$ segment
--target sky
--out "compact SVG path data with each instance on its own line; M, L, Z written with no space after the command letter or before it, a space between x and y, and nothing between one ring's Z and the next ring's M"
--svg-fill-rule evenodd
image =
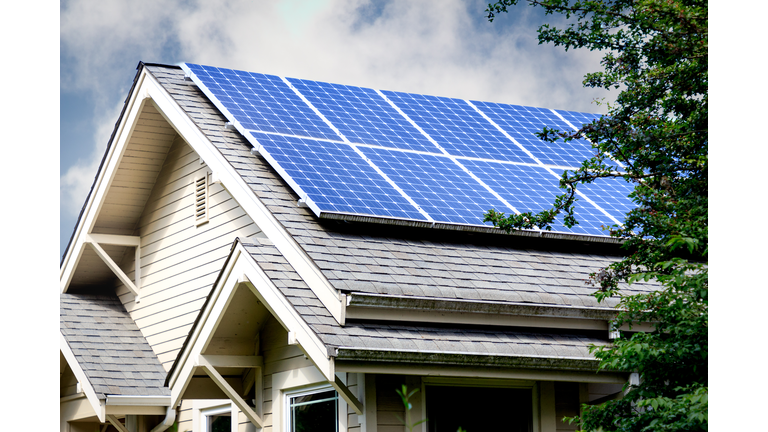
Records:
M605 112L605 106L597 106L592 100L616 97L607 91L584 88L581 83L585 73L598 70L601 53L582 50L565 52L562 48L538 44L536 28L548 18L536 9L519 5L489 23L483 14L487 4L480 0L386 1L287 0L264 2L248 0L216 1L158 0L153 2L66 0L60 4L60 253L64 253L133 79L139 61L168 64L186 62L358 86L469 99L592 112Z

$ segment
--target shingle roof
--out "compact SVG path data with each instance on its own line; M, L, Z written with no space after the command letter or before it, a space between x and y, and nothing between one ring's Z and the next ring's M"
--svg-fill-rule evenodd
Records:
M434 357L430 361L472 363L466 356L581 360L591 363L595 360L589 353L589 346L607 344L603 340L584 336L504 329L464 328L459 329L440 326L355 322L340 326L298 274L267 238L238 239L246 250L326 346L332 355L340 354L346 359L377 360L370 354L375 351L379 360L384 352L398 353L396 358L404 362L407 358L403 353L415 353ZM442 355L441 360L434 358L435 353ZM454 355L452 359L444 355Z
M103 399L108 395L170 395L170 390L164 386L165 371L144 337L116 295L73 294L65 293L60 295L60 328L61 332L99 398Z
M237 132L225 128L226 119L193 83L184 80L184 73L179 69L148 64L147 69L158 80L248 184L254 192L305 251L335 288L343 291L447 299L489 300L499 302L543 304L562 306L603 307L616 305L615 299L599 305L592 295L594 288L586 284L589 273L598 270L618 258L612 256L568 251L542 250L511 246L522 242L519 237L479 234L475 236L454 232L449 235L387 225L350 227L340 222L318 220L309 209L297 206L298 197L262 157L250 154L250 144ZM625 292L631 293L643 287L638 284Z

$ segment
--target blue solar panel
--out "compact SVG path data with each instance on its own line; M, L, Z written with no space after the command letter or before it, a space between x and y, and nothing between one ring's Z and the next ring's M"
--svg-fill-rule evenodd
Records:
M392 107L374 90L370 89L289 78L290 82L351 142L430 152L439 152L439 149Z
M360 150L437 222L443 222L473 225L483 225L483 212L493 208L509 212L504 203L496 198L448 157L361 147Z
M302 138L259 133L250 133L275 162L322 211L409 219L426 220L404 197L381 176L350 146L346 144Z
M626 181L622 178L599 178L594 183L578 185L577 189L587 197L620 222L623 222L627 212L638 206L627 196L633 191L634 186Z
M462 162L464 166L494 190L521 213L530 211L535 213L552 207L556 196L566 192L559 188L559 179L545 168L539 167L492 162L467 160ZM576 208L576 219L580 224L569 229L562 224L563 217L558 217L552 228L556 231L600 235L604 235L600 225L613 225L612 221L590 203L584 200L580 200Z
M592 121L601 117L603 115L599 114L585 113L572 111L558 110L554 110L559 114L566 120L572 124L577 128L581 128L583 124L591 123Z
M228 111L245 130L279 133L326 139L339 140L339 136L280 78L275 76L204 66L186 64L202 88L214 95L214 102L218 102L223 111Z
M564 192L557 187L563 166L575 168L595 152L586 140L551 144L542 141L535 135L545 126L562 130L573 130L568 121L577 127L598 115L592 114L499 104L369 89L186 64L182 67L223 113L265 157L317 214L332 213L466 225L492 225L482 222L484 212L491 209L507 213L544 210L551 207L555 196ZM620 179L603 179L592 185L580 185L576 216L580 224L570 229L556 223L556 231L606 236L600 227L622 221L625 213L636 206L627 197L633 187Z
M426 133L451 155L518 162L531 163L535 161L490 123L464 100L388 91L382 92Z
M559 142L553 143L544 142L535 135L545 127L568 131L574 130L550 110L532 107L472 101L478 108L520 144L528 150L544 164L571 167L580 167L581 162L593 156L595 152L587 140L575 140L568 143Z

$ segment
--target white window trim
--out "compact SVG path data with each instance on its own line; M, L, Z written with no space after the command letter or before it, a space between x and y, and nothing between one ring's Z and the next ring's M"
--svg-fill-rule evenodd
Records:
M232 417L231 428L231 432L238 432L238 426L239 410L235 404L228 399L217 399L213 400L193 400L192 414L193 420L193 432L209 432L207 429L207 421L206 417L229 412Z
M313 392L331 390L335 390L317 368L313 366L272 374L272 406L273 432L288 432L289 398L306 391ZM348 403L338 394L338 432L347 432ZM341 380L346 384L345 373Z
M284 398L283 403L284 410L283 417L283 423L287 432L293 432L288 430L288 426L290 425L290 399L296 397L329 391L333 391L336 395L337 405L337 420L339 424L337 426L337 432L341 432L341 403L343 400L338 394L334 388L328 384L322 384L320 385L285 391L283 393Z

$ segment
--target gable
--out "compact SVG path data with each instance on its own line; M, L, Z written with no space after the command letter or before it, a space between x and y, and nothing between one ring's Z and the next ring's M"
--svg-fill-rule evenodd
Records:
M234 239L259 235L261 230L221 184L203 158L177 131L146 91L153 80L140 70L137 81L120 119L69 249L62 262L62 292L116 294L164 367L169 368L217 275ZM195 183L202 178L206 185L205 204L207 219L205 223L196 222L195 213L199 198Z

